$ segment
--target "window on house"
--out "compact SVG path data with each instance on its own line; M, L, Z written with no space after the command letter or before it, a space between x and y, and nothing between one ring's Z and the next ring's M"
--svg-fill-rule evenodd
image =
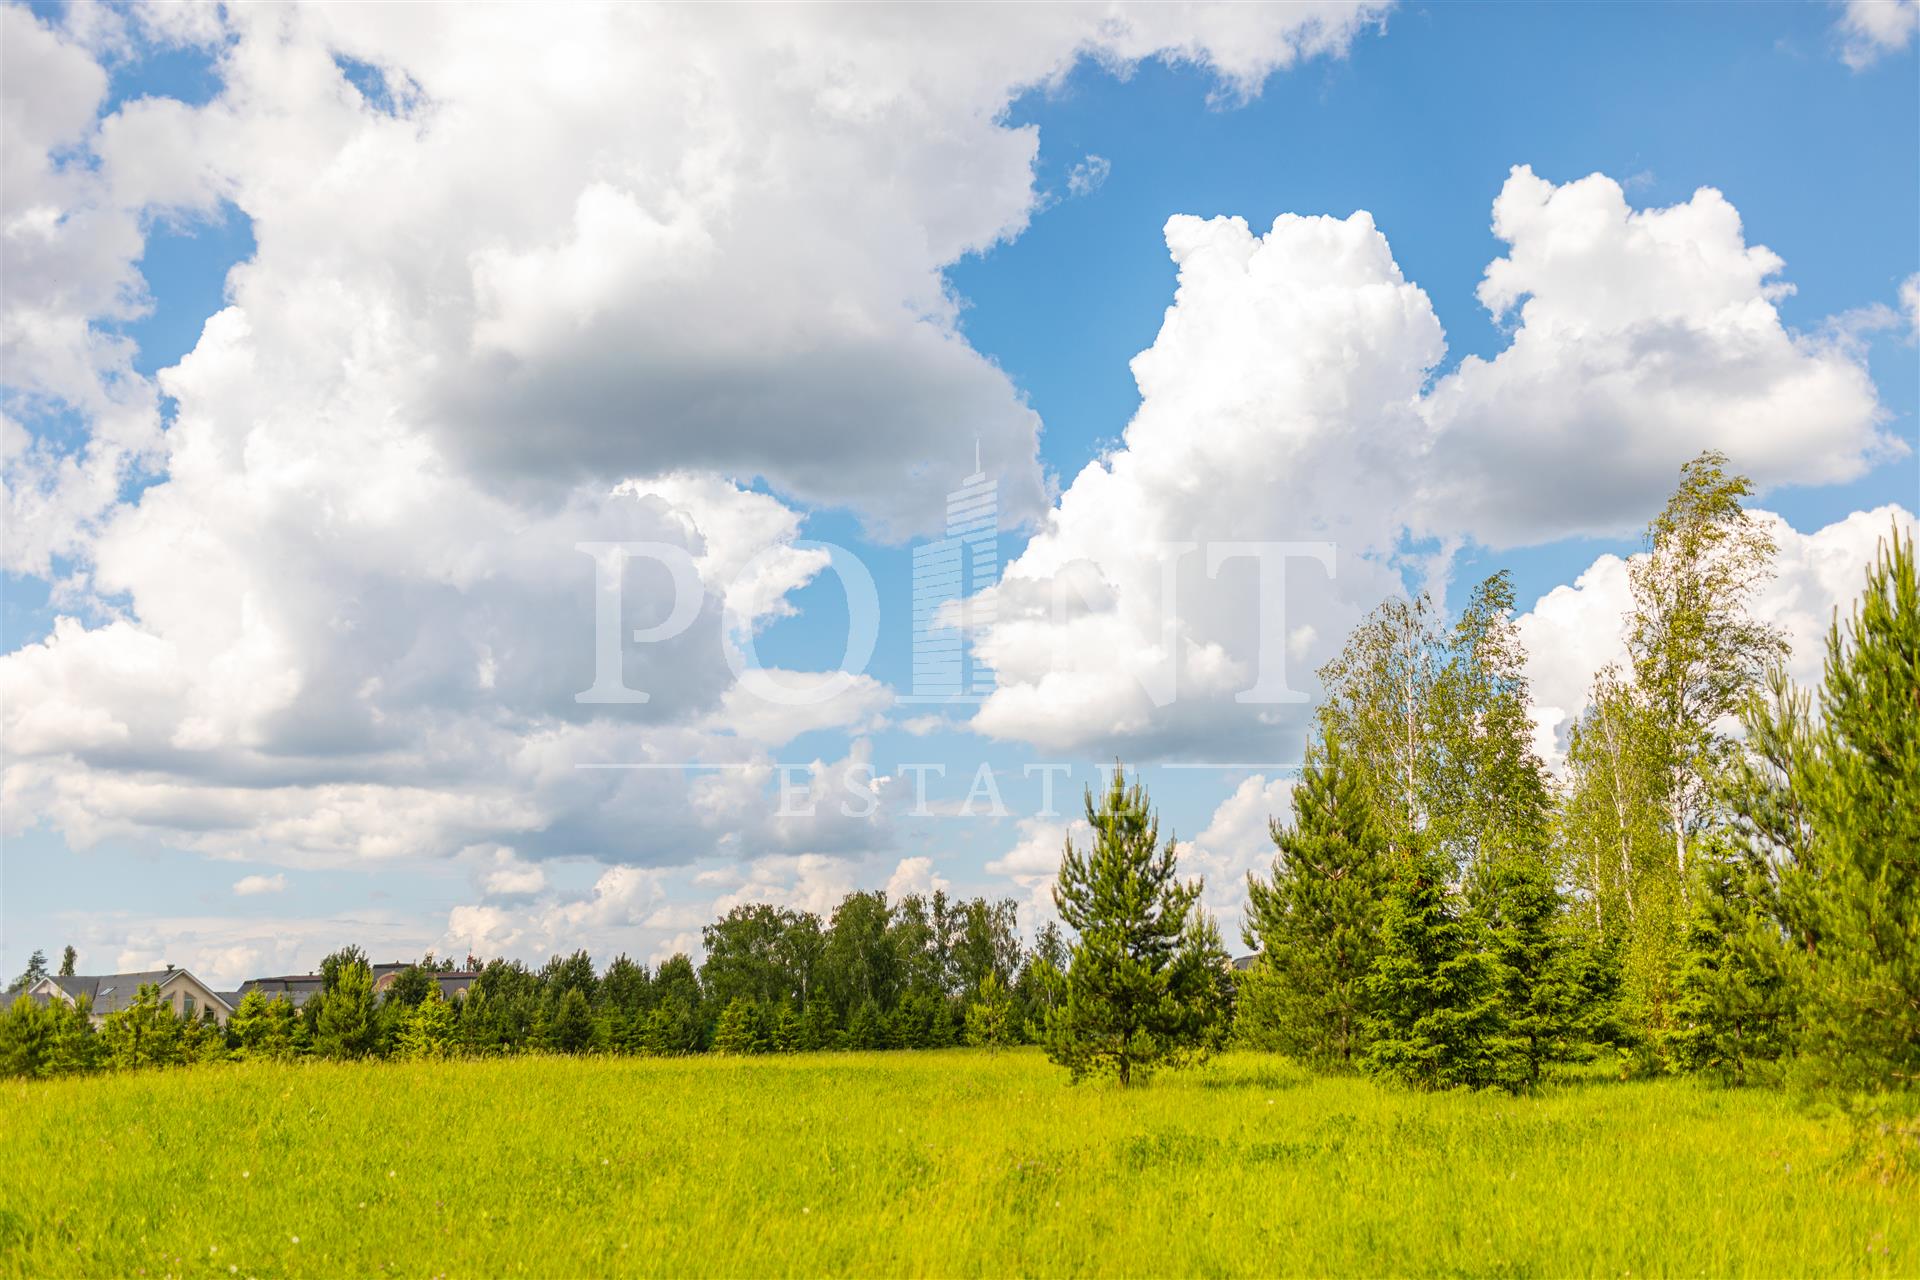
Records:
M183 993L182 1000L182 1011L185 1018L190 1020L196 1015L196 999L191 993Z

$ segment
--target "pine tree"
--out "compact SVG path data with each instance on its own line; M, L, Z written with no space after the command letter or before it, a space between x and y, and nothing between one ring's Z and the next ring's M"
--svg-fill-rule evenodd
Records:
M724 1008L716 1024L711 1048L713 1053L725 1055L743 1055L761 1052L759 1019L753 1002L744 997L736 996Z
M655 1056L675 1056L699 1051L701 1044L701 1029L694 1011L682 996L676 993L664 997L647 1016L643 1040L645 1052Z
M1383 912L1380 953L1366 987L1373 1009L1364 1064L1369 1072L1427 1089L1514 1083L1513 1046L1505 1035L1497 976L1490 958L1477 948L1468 917L1450 900L1443 864L1431 854L1416 852L1398 858Z
M1774 1078L1777 1062L1788 1051L1793 1008L1779 932L1765 906L1766 871L1731 850L1707 848L1697 857L1697 881L1683 941L1672 1028L1665 1033L1665 1049L1676 1067L1738 1085Z
M548 1047L558 1052L571 1054L582 1053L592 1048L595 1028L590 1001L586 991L581 985L568 985L553 1003L553 1010L545 1028L544 1040Z
M967 1042L972 1045L997 1049L1016 1043L1018 1014L1012 997L996 972L989 971L981 981L978 997L967 1006L965 1024Z
M1777 869L1773 895L1778 924L1793 944L1788 952L1803 1069L1813 1083L1863 1090L1912 1089L1920 1079L1920 584L1912 538L1896 530L1881 544L1852 615L1830 626L1818 716L1778 678L1772 704L1755 704L1747 716L1749 751L1734 771L1733 804L1741 816L1740 831L1755 865Z
M44 951L36 949L31 954L25 971L8 986L7 991L21 992L48 976L47 960Z
M104 1053L111 1066L120 1069L174 1065L181 1061L182 1027L170 1005L161 1000L157 984L142 984L137 991L135 1000L124 1008L106 1016L100 1033Z
M25 994L23 990L0 1017L0 1075L18 1078L34 1078L49 1074L48 1063L51 1056L52 1025L48 1009Z
M1210 957L1196 953L1201 936L1188 928L1201 884L1177 880L1176 844L1162 841L1143 786L1129 784L1118 766L1102 800L1087 792L1086 815L1095 835L1084 853L1068 839L1053 900L1062 920L1079 935L1071 947L1065 1004L1048 1018L1047 1048L1050 1059L1068 1068L1074 1080L1110 1071L1123 1086L1161 1064L1180 1065L1201 1056L1216 1033L1219 1019Z
M314 1038L315 1050L320 1056L335 1059L353 1059L369 1056L375 1051L378 1031L370 968L362 961L347 959L335 967L331 987L321 998L323 1002L316 1022Z
M47 1044L46 1074L54 1076L85 1073L97 1069L101 1064L103 1047L91 1021L91 998L83 995L72 1003L56 1000L49 1002L50 1034Z
M453 1053L457 1038L456 1009L444 997L437 981L432 981L422 999L409 1010L397 1037L396 1049L398 1056L407 1059L438 1059Z
M59 976L74 976L77 962L77 950L69 943L64 947L61 964L59 971Z
M1254 968L1242 976L1237 1032L1244 1042L1281 1051L1322 1065L1349 1066L1360 1048L1366 1010L1365 985L1378 948L1381 895L1386 882L1385 841L1356 768L1350 764L1337 737L1310 748L1301 779L1293 791L1293 826L1270 825L1277 852L1270 881L1248 875L1249 907L1244 941L1260 955Z

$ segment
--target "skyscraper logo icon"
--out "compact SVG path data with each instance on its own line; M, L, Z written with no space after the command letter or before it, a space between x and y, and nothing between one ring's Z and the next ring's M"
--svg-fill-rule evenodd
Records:
M994 670L972 652L968 638L976 629L993 621L993 605L976 597L997 582L999 571L997 481L987 476L981 466L977 441L975 471L946 496L945 538L915 547L912 554L912 692L903 702L978 702L995 688Z

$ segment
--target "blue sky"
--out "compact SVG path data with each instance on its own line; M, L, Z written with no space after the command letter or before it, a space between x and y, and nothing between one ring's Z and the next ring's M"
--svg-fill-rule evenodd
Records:
M1491 212L1520 164L1557 191L1602 174L1635 210L1668 210L1714 187L1739 214L1738 236L1694 256L1765 246L1780 257L1772 366L1731 373L1711 317L1659 321L1696 327L1674 380L1747 378L1757 423L1807 378L1866 372L1854 416L1754 441L1764 478L1830 477L1824 460L1858 449L1853 478L1772 488L1758 500L1808 541L1788 546L1781 608L1811 608L1820 565L1859 546L1825 530L1859 511L1920 505L1920 358L1902 285L1920 270L1920 83L1911 39L1863 47L1838 6L1451 6L1358 12L1337 48L1282 54L1293 30L1246 30L1197 61L1155 55L1181 42L1158 32L1084 58L1085 37L1037 18L1016 58L978 31L905 42L906 88L854 55L819 97L870 89L906 120L897 139L857 110L741 166L805 165L740 206L673 151L677 110L733 164L762 106L747 89L566 104L629 122L537 172L509 170L516 142L456 155L458 97L475 66L519 76L534 59L507 39L430 54L380 25L304 16L279 33L240 15L205 29L38 6L9 10L9 143L46 159L8 218L60 206L68 238L119 227L97 250L24 241L11 306L73 309L98 383L45 384L74 328L6 350L6 412L52 458L77 458L107 432L99 387L131 387L147 436L92 508L9 454L10 543L69 521L45 554L9 557L0 620L10 702L6 839L0 862L0 970L73 939L94 966L167 957L229 977L311 963L337 943L539 952L580 943L647 956L689 943L712 911L756 893L817 906L845 887L932 885L1044 901L1043 849L1064 837L1023 765L1076 759L1068 797L1116 755L1143 766L1170 827L1193 838L1224 915L1236 876L1265 859L1264 810L1285 806L1281 770L1169 768L1200 759L1296 760L1299 716L1272 728L1180 711L1153 725L1033 698L929 725L910 703L909 550L898 512L936 510L983 434L1010 509L1002 557L1019 558L1053 494L1129 440L1140 458L1168 456L1152 435L1274 429L1309 409L1247 396L1222 408L1192 345L1164 341L1167 399L1145 407L1128 362L1157 344L1180 277L1164 229L1173 215L1242 217L1260 237L1277 216L1367 213L1446 339L1414 391L1432 394L1471 356L1496 364L1522 322L1475 297L1489 264L1509 253ZM765 534L788 585L754 624L763 665L819 673L837 667L848 620L840 583L794 560L793 535L849 547L873 573L883 604L867 703L758 745L761 762L943 762L933 798L957 804L981 763L1002 778L1009 816L806 830L572 791L564 769L483 777L480 765L587 728L566 703L445 702L473 664L370 584L383 568L341 544L468 528L466 513L378 524L408 501L377 484L401 455L500 525L555 530L535 579L582 576L574 539L636 536L606 509L562 522L565 489L692 467L730 487L717 506L681 506L711 546L748 513L790 512L792 530ZM1323 658L1336 626L1448 539L1448 601L1494 568L1513 569L1523 610L1636 541L1660 494L1630 475L1631 508L1482 544L1497 522L1412 507L1418 474L1380 480L1381 530L1351 552L1370 567L1304 650ZM619 723L565 757L727 749L742 740L706 659L682 673L690 710ZM582 626L513 632L536 604L479 600L504 570L456 568L457 556L422 562L415 591L453 589L499 656L580 655ZM576 327L573 344L504 337L516 382L479 363L468 380L504 417L462 412L434 375L525 314ZM672 249L594 252L577 280L559 254L604 229L580 211L608 187L645 207ZM711 41L756 78L746 35L720 26L605 41L607 81L639 76L650 42ZM377 704L362 741L299 694L233 696L288 670ZM848 418L816 369L853 369L902 402L898 429ZM238 568L248 550L317 531L304 594ZM778 55L801 82L854 32L852 11L824 11ZM760 379L779 393L766 432L673 409L719 403ZM1193 293L1198 341L1236 328L1261 298ZM561 427L576 389L602 387L650 424L629 430L613 412ZM241 519L228 504L283 483L313 509ZM1328 490L1366 492L1372 463L1319 452ZM1200 532L1218 539L1293 532L1228 508ZM543 460L503 471L471 443L493 429ZM291 631L377 598L383 615L331 636ZM1678 456L1743 437L1737 421L1670 442ZM422 89L410 108L366 90L405 74ZM1271 491L1307 517L1317 476ZM445 301L447 280L471 284L477 320ZM97 355L102 334L131 342L124 369ZM1565 703L1579 680L1557 669L1535 677ZM1244 102L1227 71L1270 67ZM554 832L631 830L629 848ZM420 420L400 454L378 424ZM1387 425L1361 424L1369 446L1402 451ZM93 292L56 282L105 261ZM1488 391L1475 423L1519 412ZM276 164L311 152L311 187ZM1243 372L1255 384L1268 359L1255 335ZM249 336L207 336L223 307ZM1119 593L1135 569L1093 556ZM726 333L773 325L744 355ZM249 484L213 486L211 456ZM61 614L92 644L52 636Z

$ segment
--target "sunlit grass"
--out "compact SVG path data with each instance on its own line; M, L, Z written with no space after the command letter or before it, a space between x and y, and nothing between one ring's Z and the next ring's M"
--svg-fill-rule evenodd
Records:
M1281 1060L1240 1054L1133 1090L1070 1086L1039 1054L954 1052L747 1059L486 1061L443 1064L239 1066L0 1086L0 1273L30 1275L953 1274L1920 1274L1920 1187L1852 1149L1846 1120L1810 1113L1778 1093L1714 1091L1689 1082L1567 1082L1539 1097L1406 1095L1361 1080L1312 1078Z

